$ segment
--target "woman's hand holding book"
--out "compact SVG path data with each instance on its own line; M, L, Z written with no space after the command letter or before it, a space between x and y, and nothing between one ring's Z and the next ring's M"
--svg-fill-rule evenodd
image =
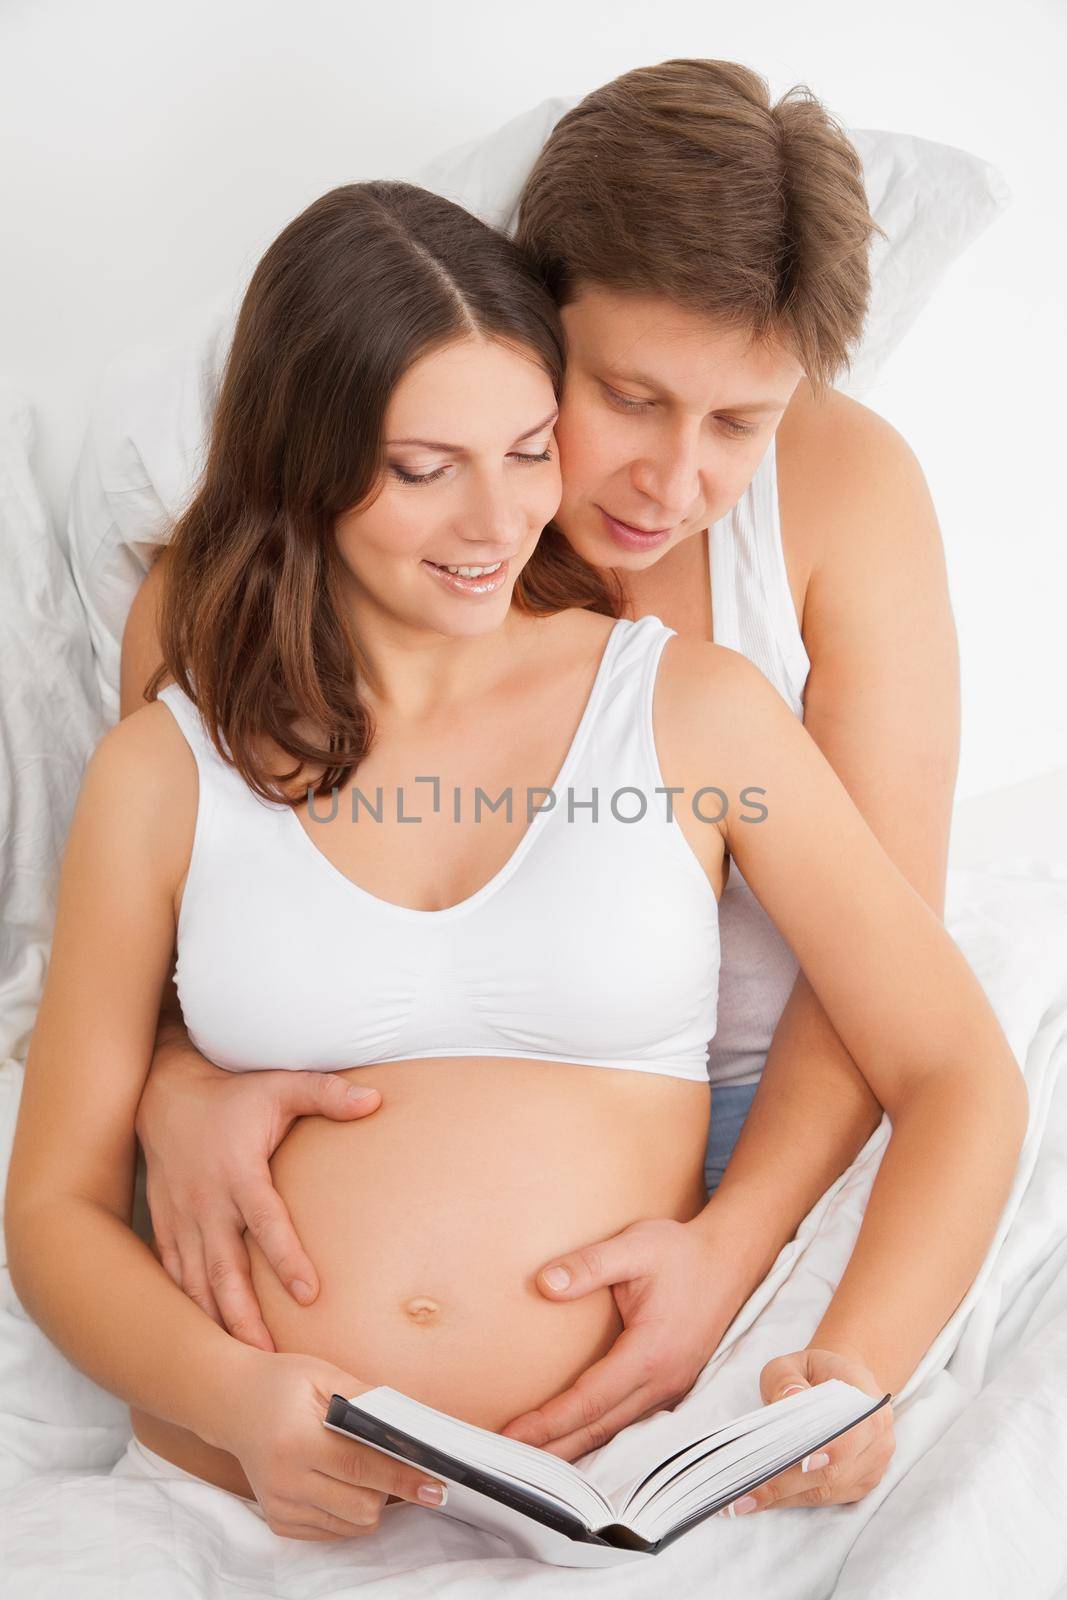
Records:
M745 1497L755 1502L743 1511L850 1503L861 1500L883 1479L895 1450L892 1407L889 1403L799 1465L786 1470ZM830 1379L840 1379L876 1397L886 1393L885 1387L867 1366L861 1353L845 1346L835 1350L811 1347L770 1361L760 1375L761 1396L766 1404ZM738 1507L734 1514L745 1514Z
M214 1438L239 1460L271 1530L280 1535L314 1541L367 1536L378 1527L382 1508L390 1496L425 1506L440 1506L448 1496L444 1486L420 1469L401 1462L373 1448L323 1429L323 1417L334 1392L357 1396L370 1387L331 1363L299 1354L269 1353L247 1347L238 1365L238 1377L224 1418L215 1418Z

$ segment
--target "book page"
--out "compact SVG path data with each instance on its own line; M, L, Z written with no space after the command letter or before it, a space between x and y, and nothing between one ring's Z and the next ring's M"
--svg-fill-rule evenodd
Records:
M617 1519L611 1503L573 1465L550 1453L481 1428L424 1405L387 1386L380 1386L348 1401L354 1413L362 1411L417 1440L421 1440L505 1483L519 1484L557 1503L577 1515L588 1530Z
M740 1432L736 1424L680 1453L637 1487L624 1511L628 1525L653 1544L687 1521L697 1519L702 1510L723 1504L766 1481L848 1429L889 1401L889 1395L878 1399L836 1379L770 1405L742 1420L748 1429Z

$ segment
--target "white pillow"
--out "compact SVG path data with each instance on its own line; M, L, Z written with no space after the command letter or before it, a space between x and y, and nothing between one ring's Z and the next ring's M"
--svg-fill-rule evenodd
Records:
M168 540L173 520L197 480L222 371L238 311L228 300L190 310L165 346L138 345L111 361L98 388L72 483L68 512L68 546L72 569L88 618L102 710L108 726L118 720L121 640L129 607L151 563L153 549Z
M107 1468L120 1452L129 1433L128 1409L71 1365L27 1315L16 1298L7 1271L2 1212L9 1157L22 1086L24 1060L42 991L52 937L59 869L85 765L104 729L89 632L79 596L31 469L35 419L26 397L0 378L0 700L0 1092L0 1494L31 1474L73 1465L85 1470Z
M59 865L86 761L104 728L86 617L31 468L35 421L27 399L0 377L0 564L4 577L0 590L0 904L0 1061L23 1056L42 988L54 917Z
M229 298L193 309L183 329L164 346L138 346L121 356L105 371L74 480L67 533L72 564L90 620L103 706L108 722L117 719L121 637L129 605L150 562L152 546L167 541L173 519L192 493L201 464L207 427L238 309ZM895 133L859 130L849 134L861 156L872 212L889 237L874 243L872 300L865 335L843 389L857 397L870 389L891 350L899 343L950 264L1008 203L1008 190L997 172L980 158L947 146ZM553 126L578 98L550 98L486 136L450 151L411 175L413 180L458 202L494 226L511 229L522 184Z

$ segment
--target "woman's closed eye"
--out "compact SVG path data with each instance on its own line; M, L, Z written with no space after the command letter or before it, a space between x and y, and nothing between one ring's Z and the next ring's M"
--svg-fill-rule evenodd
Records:
M399 481L412 485L427 484L441 479L450 468L446 465L422 474L413 473L405 469L395 462L389 462L390 470ZM518 452L511 452L508 459L527 465L547 462L553 460L550 446L542 452L534 454Z

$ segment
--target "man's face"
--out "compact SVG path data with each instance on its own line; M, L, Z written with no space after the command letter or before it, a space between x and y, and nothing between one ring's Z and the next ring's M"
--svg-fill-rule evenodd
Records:
M561 311L567 342L567 368L557 434L564 494L556 520L577 551L594 566L639 571L651 566L670 549L715 521L735 504L753 476L803 372L797 360L777 341L753 343L747 331L733 329L663 298L588 286Z

